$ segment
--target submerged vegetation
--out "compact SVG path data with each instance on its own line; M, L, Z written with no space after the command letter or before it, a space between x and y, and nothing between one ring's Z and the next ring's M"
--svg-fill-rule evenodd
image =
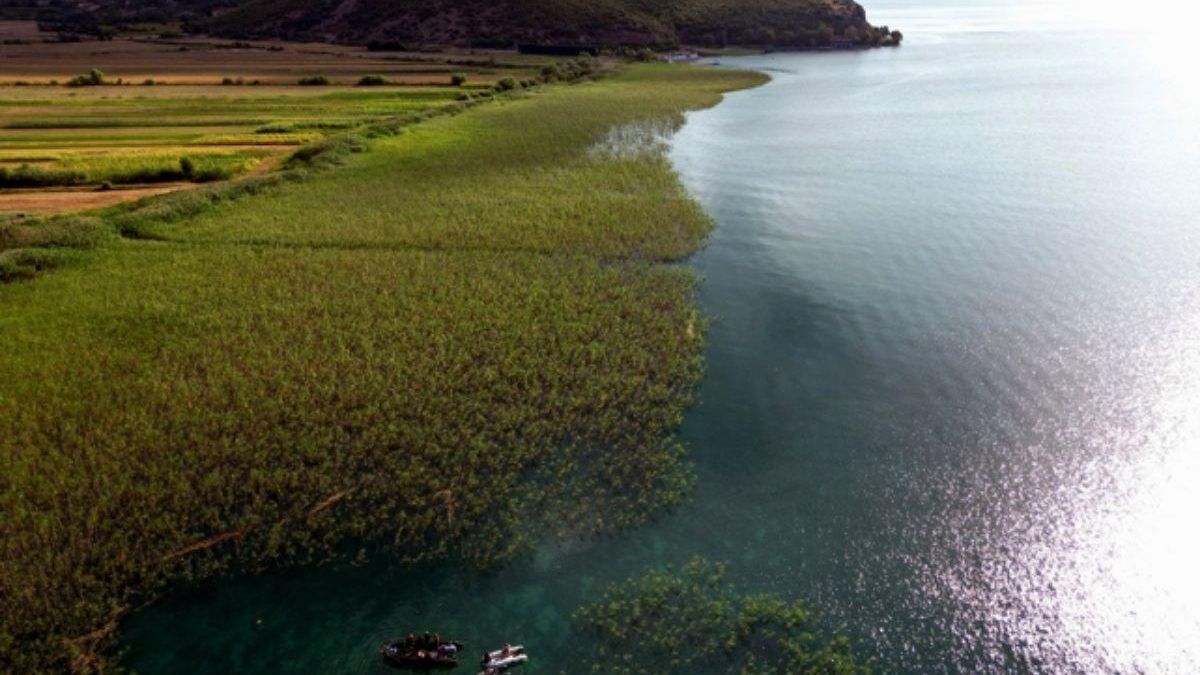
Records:
M653 571L609 588L600 600L579 610L575 620L600 639L591 672L625 675L657 675L703 673L739 673L745 675L863 675L871 671L853 655L849 639L840 633L829 633L806 606L766 594L747 595L738 592L724 580L725 566L697 558L677 570Z
M0 569L0 671L28 672L99 669L122 615L182 580L381 550L409 561L454 556L483 566L503 561L550 528L558 536L577 536L634 524L673 504L690 488L690 474L673 434L700 373L703 325L691 301L695 281L688 269L654 264L684 257L700 246L711 225L658 154L615 156L589 151L614 127L652 118L678 125L683 110L715 103L721 92L758 83L758 74L639 65L602 82L515 92L456 116L420 114L333 136L294 155L283 174L244 179L82 219L0 224L0 267L13 283L0 284L0 447ZM29 280L43 264L58 268ZM334 164L336 172L303 168Z

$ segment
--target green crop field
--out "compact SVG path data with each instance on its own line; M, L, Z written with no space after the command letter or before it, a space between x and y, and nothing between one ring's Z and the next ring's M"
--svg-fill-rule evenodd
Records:
M445 107L456 101L492 93L502 81L528 87L552 61L543 58L506 55L375 54L360 48L328 46L317 48L277 43L252 43L191 39L176 42L118 38L98 48L97 43L6 43L4 70L0 75L0 191L0 213L58 213L83 210L139 198L154 184L172 183L172 190L271 169L296 149L331 135L402 116ZM86 193L88 187L111 191L102 198Z
M74 218L0 223L0 389L0 601L0 672L93 671L109 660L119 617L184 580L380 551L412 561L452 555L484 566L504 560L539 536L582 536L636 523L677 502L691 484L686 461L673 435L700 374L704 322L693 305L694 276L688 269L659 263L683 258L702 245L711 223L684 191L646 130L677 127L686 109L715 104L722 92L760 83L756 74L684 67L632 66L598 81L519 91L435 117L407 109L397 123L366 131L328 132L328 139L297 154L288 164L326 167L245 179ZM309 100L320 112L290 115L237 112L264 124L391 114L410 104L389 93L332 92ZM633 147L613 147L612 138L632 139Z
M269 154L262 150L245 151L211 150L206 151L157 149L149 152L59 153L55 156L44 155L31 162L25 157L16 162L4 162L0 153L0 187L36 187L82 185L103 183L124 184L184 181L206 182L231 178L251 169Z
M118 185L182 181L203 182L226 179L251 171L262 160L315 141L327 135L399 115L444 106L472 88L430 87L373 87L357 89L331 88L313 96L313 87L208 87L174 86L144 87L98 86L73 89L40 87L10 88L0 96L0 124L6 131L0 143L0 188L38 188L109 184ZM185 158L192 168L180 167ZM153 89L154 97L142 93Z

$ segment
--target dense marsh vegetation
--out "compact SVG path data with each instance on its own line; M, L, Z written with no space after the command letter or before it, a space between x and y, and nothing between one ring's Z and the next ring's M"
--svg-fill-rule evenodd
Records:
M697 558L678 569L652 571L609 588L600 600L579 610L575 620L600 638L591 672L625 675L651 675L705 673L739 673L743 675L861 675L871 671L852 654L848 637L826 630L807 607L769 594L741 594L724 580L725 566Z
M671 260L691 252L709 229L708 220L681 187L661 156L594 157L586 151L606 137L607 129L646 117L677 124L683 120L671 92L692 93L665 76L659 84L665 95L655 97L649 84L630 83L627 75L598 87L575 88L569 98L560 95L536 97L540 114L572 121L550 126L531 125L522 114L532 101L499 102L464 117L436 119L381 142L378 150L323 181L282 187L276 198L210 210L183 225L147 223L141 234L162 238L204 242L277 243L394 248L520 250L585 253L597 256ZM386 175L391 182L386 190L377 189L372 177Z
M711 224L684 192L663 157L650 153L616 156L588 152L612 127L655 118L678 124L685 109L714 104L721 92L758 83L757 74L641 65L598 83L547 89L381 133L334 136L307 161L336 156L345 166L295 180L267 180L241 192L181 193L144 208L37 224L0 226L0 263L27 270L42 256L62 258L54 273L0 286L0 463L0 589L7 612L0 619L0 669L25 672L98 669L120 616L180 580L382 550L409 560L453 556L488 566L509 557L546 532L572 537L636 523L679 500L691 481L681 450L671 437L700 374L703 324L690 301L695 279L688 270L653 263L682 258L700 246Z

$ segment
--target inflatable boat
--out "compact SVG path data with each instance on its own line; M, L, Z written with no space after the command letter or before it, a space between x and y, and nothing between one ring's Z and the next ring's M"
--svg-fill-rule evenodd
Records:
M383 645L380 652L385 661L392 665L400 668L422 670L455 668L458 664L456 654L462 647L461 643L451 642L443 642L431 649L426 646L410 645L403 641L397 641Z
M484 673L495 673L528 661L528 657L522 645L506 645L503 649L485 653L481 659L481 664Z

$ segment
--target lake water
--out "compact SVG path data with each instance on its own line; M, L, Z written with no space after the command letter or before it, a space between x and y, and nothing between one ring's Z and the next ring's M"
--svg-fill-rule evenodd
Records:
M710 245L693 263L705 277L700 302L716 320L709 336L708 373L682 431L697 463L699 486L693 502L649 527L609 540L552 547L494 574L479 575L455 568L310 570L230 582L187 592L138 615L125 628L129 664L143 672L378 672L377 644L411 626L434 626L477 645L521 639L535 656L524 674L568 672L580 646L569 644L569 614L608 581L697 554L728 562L739 585L807 599L851 633L885 672L1200 673L1200 86L1186 35L1197 23L1161 10L1149 21L1124 20L1103 2L878 0L869 5L871 19L906 31L902 49L726 59L723 64L767 70L774 81L691 116L670 150L684 181L719 223Z

